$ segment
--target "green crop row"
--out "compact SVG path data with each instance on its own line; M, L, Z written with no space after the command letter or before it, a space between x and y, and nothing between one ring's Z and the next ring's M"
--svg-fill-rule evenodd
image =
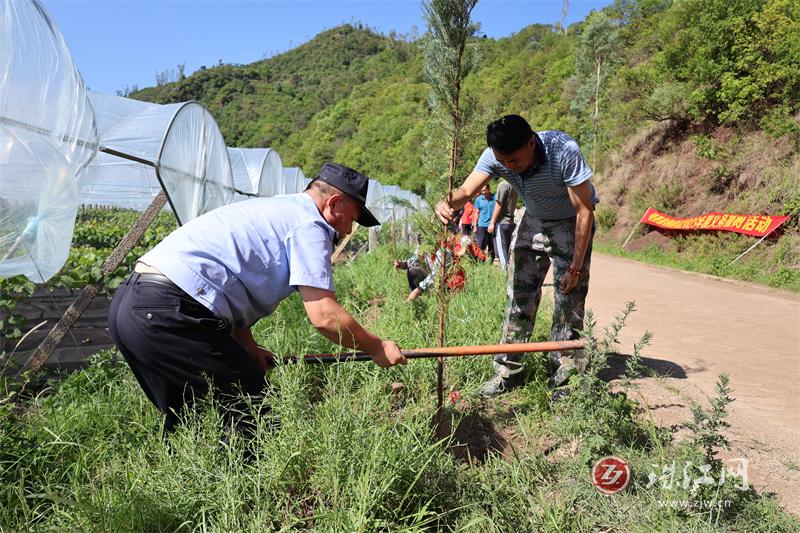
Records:
M48 288L58 288L81 289L89 284L99 283L101 293L109 294L122 282L132 269L136 259L163 239L175 226L174 217L166 212L160 214L147 229L135 247L127 255L120 266L107 276L101 275L102 267L114 248L130 229L141 214L130 210L110 209L95 209L81 208L77 217L69 256L61 270L43 285ZM25 331L24 317L16 312L17 303L31 296L36 288L35 284L22 275L9 278L0 278L0 334L7 340L18 340Z

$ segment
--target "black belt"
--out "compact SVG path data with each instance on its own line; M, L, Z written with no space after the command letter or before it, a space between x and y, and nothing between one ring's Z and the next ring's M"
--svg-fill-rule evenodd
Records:
M139 282L144 283L149 283L162 285L177 289L181 288L166 276L158 273L144 273L134 272L131 276L130 281L134 283L134 284Z

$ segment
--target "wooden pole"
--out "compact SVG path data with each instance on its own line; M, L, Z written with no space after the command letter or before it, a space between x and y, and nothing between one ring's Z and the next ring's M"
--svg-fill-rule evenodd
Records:
M641 222L641 220L639 220L634 226L631 232L623 244L622 247L623 249L627 245L629 241L632 237Z
M372 252L376 250L378 246L378 230L374 227L370 227L368 230L368 252Z
M396 213L396 209L394 205L392 205L392 213L391 217L392 225L392 250L391 250L393 258L397 257L397 226Z
M72 326L78 319L99 291L100 283L94 283L86 286L39 345L17 374L18 379L26 372L34 373L44 364ZM162 190L154 199L129 231L118 244L104 263L101 269L101 273L103 277L107 276L118 267L166 203L166 193Z
M354 224L352 231L340 242L335 250L332 255L331 259L331 263L335 262L338 257L342 252L353 236L357 230L359 226L356 224Z
M571 341L554 341L530 343L461 346L426 348L401 350L402 354L408 359L436 358L441 359L445 357L457 357L479 355L490 355L512 353L521 353L580 350L586 348L586 343L582 340L575 340ZM371 361L371 356L365 352L355 352L353 353L327 354L308 354L301 356L293 356L283 357L283 361L296 361L301 359L308 363L329 363L363 361Z
M20 245L23 241L25 236L23 231L23 234L19 235L18 237L6 253L0 260L0 262L5 261L12 257L15 252L16 252Z

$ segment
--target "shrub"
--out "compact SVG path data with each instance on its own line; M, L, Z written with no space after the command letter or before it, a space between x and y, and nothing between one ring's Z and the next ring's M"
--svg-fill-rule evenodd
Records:
M615 226L617 219L617 214L615 209L607 205L599 205L595 210L595 220L599 228L603 231L607 231Z

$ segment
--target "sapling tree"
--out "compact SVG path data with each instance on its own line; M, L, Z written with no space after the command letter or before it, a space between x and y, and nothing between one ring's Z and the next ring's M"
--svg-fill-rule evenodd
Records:
M474 68L477 58L475 46L469 42L479 27L469 19L478 0L423 0L422 7L427 26L427 33L422 42L425 61L423 69L424 80L430 85L429 105L430 109L430 120L425 161L430 172L437 178L428 192L438 196L446 191L449 199L458 170L461 165L467 132L474 114L475 104L463 95L464 80ZM447 271L446 251L443 245L447 238L447 229L438 225L436 242L442 246L442 259L439 266L437 289L439 308L437 341L439 346L444 346L446 335L445 328L448 306L448 296L445 285ZM444 378L444 360L439 358L437 370L437 420L440 420L443 404Z

